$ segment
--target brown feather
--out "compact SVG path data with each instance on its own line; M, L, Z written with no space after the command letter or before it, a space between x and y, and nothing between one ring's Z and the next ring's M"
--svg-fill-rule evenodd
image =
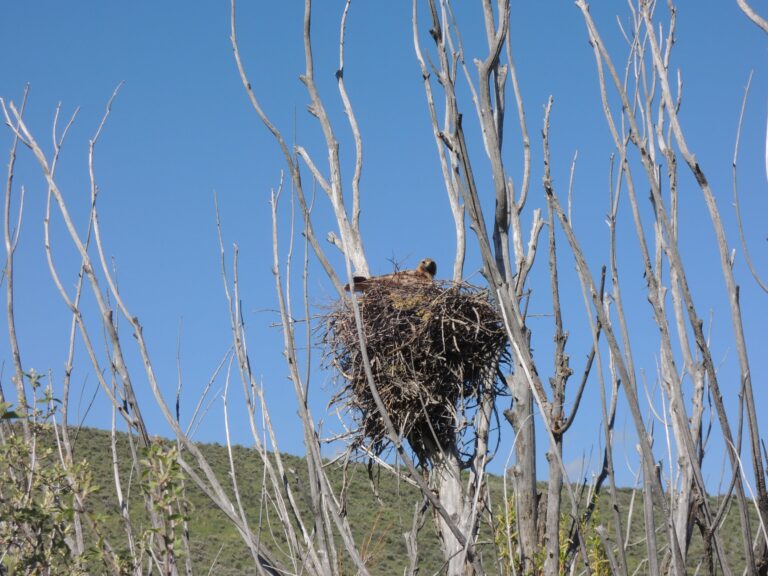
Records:
M364 292L373 285L391 284L401 286L405 286L421 284L433 281L436 273L436 263L430 259L426 258L421 261L416 269L399 271L389 274L371 277L367 277L357 276L353 277L355 291ZM346 292L351 291L350 285L348 284L343 287Z

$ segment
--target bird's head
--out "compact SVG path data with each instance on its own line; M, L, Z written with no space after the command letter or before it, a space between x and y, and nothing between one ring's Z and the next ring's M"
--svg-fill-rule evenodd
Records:
M425 258L419 263L418 270L428 273L433 278L436 274L437 269L435 261L429 258Z

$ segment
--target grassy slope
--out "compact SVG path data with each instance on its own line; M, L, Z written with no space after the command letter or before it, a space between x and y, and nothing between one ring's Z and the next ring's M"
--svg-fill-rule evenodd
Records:
M419 500L415 489L382 471L378 483L379 500L374 496L365 466L352 465L349 472L348 517L358 544L373 574L402 574L406 561L403 533L410 529L414 507ZM200 491L190 484L186 494L192 505L190 528L191 554L195 573L205 574L215 562L214 574L255 574L250 553L234 528ZM75 459L88 459L100 492L92 496L91 504L96 512L102 514L113 546L124 549L125 537L120 524L114 489L108 433L84 428L76 436ZM263 468L257 455L242 446L233 449L238 483L252 529L261 524L263 536L279 558L281 534L269 507L260 502ZM122 434L118 439L124 493L130 493L132 521L138 532L147 526L135 475L126 466L129 462L127 438ZM432 574L440 570L440 553L437 539L429 517L420 535L420 552L422 559L422 574ZM722 532L732 566L741 566L743 556L737 515L735 509L727 516ZM630 567L637 566L644 553L641 499L638 493L634 506L634 517L630 540ZM201 445L202 450L222 482L230 476L226 447L215 445ZM301 486L306 486L304 462L301 458L286 456L284 460L290 482L298 495L303 493ZM490 575L495 571L493 560L495 553L487 538L481 535L484 564ZM502 478L492 476L488 479L493 503L501 502ZM702 555L702 539L695 533L689 563L693 569ZM619 490L618 506L624 519L630 507L631 490ZM598 521L609 523L608 496L604 495L599 504ZM334 466L331 470L332 481L338 488L342 480L342 471ZM340 573L354 573L351 566L342 562ZM490 534L486 526L481 533Z

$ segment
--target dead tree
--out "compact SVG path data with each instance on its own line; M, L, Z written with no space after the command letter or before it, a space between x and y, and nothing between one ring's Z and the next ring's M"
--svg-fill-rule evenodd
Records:
M768 573L768 492L752 375L733 260L714 189L688 142L679 112L685 100L671 73L677 14L671 2L664 13L650 0L629 4L629 25L621 29L628 49L621 62L609 52L584 0L576 0L594 58L600 101L611 137L604 265L592 268L570 215L575 157L567 194L556 186L550 154L552 98L539 122L541 138L532 143L513 56L509 0L479 2L487 50L469 65L451 0L412 0L413 43L455 231L454 281L402 292L390 287L360 297L343 289L344 282L369 272L360 225L363 142L345 83L345 38L350 1L341 10L336 88L349 125L355 162L348 172L341 166L341 145L315 81L311 0L305 0L302 26L305 69L300 77L310 98L309 112L322 131L327 161L321 162L299 143L291 147L259 102L260 85L249 71L251 56L239 52L234 0L231 5L231 44L245 94L282 153L289 186L281 174L272 193L272 262L286 364L299 409L306 454L306 494L293 489L263 395L251 364L239 290L237 246L229 252L219 234L223 282L233 345L214 374L225 373L226 387L222 405L230 469L219 478L191 437L197 414L183 427L156 377L142 325L122 296L106 254L100 225L95 153L116 93L88 145L89 220L80 228L70 215L70 195L60 187L56 167L72 117L62 131L56 111L53 154L46 154L24 119L24 105L0 100L12 140L4 209L6 312L18 411L23 417L34 404L15 331L14 266L22 212L13 220L15 156L24 146L32 153L46 181L45 247L50 276L72 316L58 442L61 463L73 486L79 481L66 425L75 342L82 344L92 371L113 406L114 490L135 572L193 573L189 561L181 568L174 548L177 502L162 500L162 490L143 495L152 530L147 542L139 542L116 456L117 421L128 430L133 465L142 468L142 454L158 448L144 419L133 383L144 380L177 444L168 459L219 508L241 536L260 575L295 573L330 576L347 566L365 576L371 567L345 513L344 494L333 487L321 452L320 419L309 409L309 357L317 342L308 324L313 313L307 280L310 258L316 258L339 295L337 306L327 317L331 365L343 377L339 398L357 414L359 427L349 447L393 471L420 491L421 499L406 535L407 574L419 573L418 534L430 509L442 547L445 573L452 576L490 572L479 535L483 524L492 526L497 566L501 572L554 576L570 571L595 572L595 555L616 574L630 574L628 547L633 510L619 510L613 460L614 420L619 403L628 409L638 441L646 571L653 575L686 573L696 527L704 541L707 567L727 575L737 572L721 530L731 500L736 502L746 574ZM686 170L708 213L731 322L731 338L736 347L744 423L726 411L721 380L681 251L679 197ZM656 328L659 395L647 405L621 290L629 272L620 264L617 229L633 229L649 308ZM264 470L259 492L284 532L280 543L267 539L246 508L229 438L229 401L237 392L246 407L254 451ZM562 454L587 386L599 387L603 465L589 490L567 476ZM493 503L486 489L491 421L502 394L513 398L503 433L515 434L512 495ZM702 470L708 397L725 444L731 481L724 503L716 508L707 493ZM571 344L562 304L562 260L575 264L589 334ZM55 213L81 260L73 283L56 258L49 230ZM532 350L531 301L551 311L552 358ZM335 230L317 232L307 180L317 183L335 218ZM468 241L480 252L486 288L471 287L462 282ZM78 493L72 551L84 554L84 526L99 531ZM511 162L503 144L511 121L520 129L520 157ZM281 202L288 187L295 194L301 222L281 218ZM483 147L470 151L464 128L471 121L481 130ZM115 549L104 537L101 552L109 571L120 572ZM547 446L547 472L536 469L537 427ZM765 21L744 0L736 0L748 19L765 30ZM746 435L753 477L744 474L740 443ZM343 274L333 268L327 249L340 251L346 264ZM548 286L531 285L533 266L545 268ZM595 520L600 498L610 501L609 517ZM298 300L291 280L297 269L304 279ZM95 323L86 317L86 297L99 313ZM542 165L532 165L532 145L541 146ZM134 339L121 338L118 322L128 323ZM393 450L401 467L382 457L383 446ZM278 242L286 225L292 242L286 247ZM101 332L106 335L105 352L93 343ZM403 334L409 334L410 354L401 352ZM303 237L301 263L293 239ZM36 440L24 418L23 437ZM0 442L6 442L10 428L2 424ZM487 219L482 207L493 203L493 215ZM141 363L130 364L132 345ZM749 515L753 497L758 523ZM570 357L585 357L575 369ZM765 287L751 262L753 278ZM308 320L303 333L296 318ZM536 484L546 474L546 488Z

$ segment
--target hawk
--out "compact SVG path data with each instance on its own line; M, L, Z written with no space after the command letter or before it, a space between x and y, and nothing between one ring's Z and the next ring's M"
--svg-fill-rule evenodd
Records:
M388 285L403 286L408 286L419 285L433 282L436 271L436 264L432 259L426 258L419 263L416 269L399 271L389 274L371 277L357 276L353 277L354 291L364 292L374 286ZM351 286L348 284L343 287L347 292L351 291Z

